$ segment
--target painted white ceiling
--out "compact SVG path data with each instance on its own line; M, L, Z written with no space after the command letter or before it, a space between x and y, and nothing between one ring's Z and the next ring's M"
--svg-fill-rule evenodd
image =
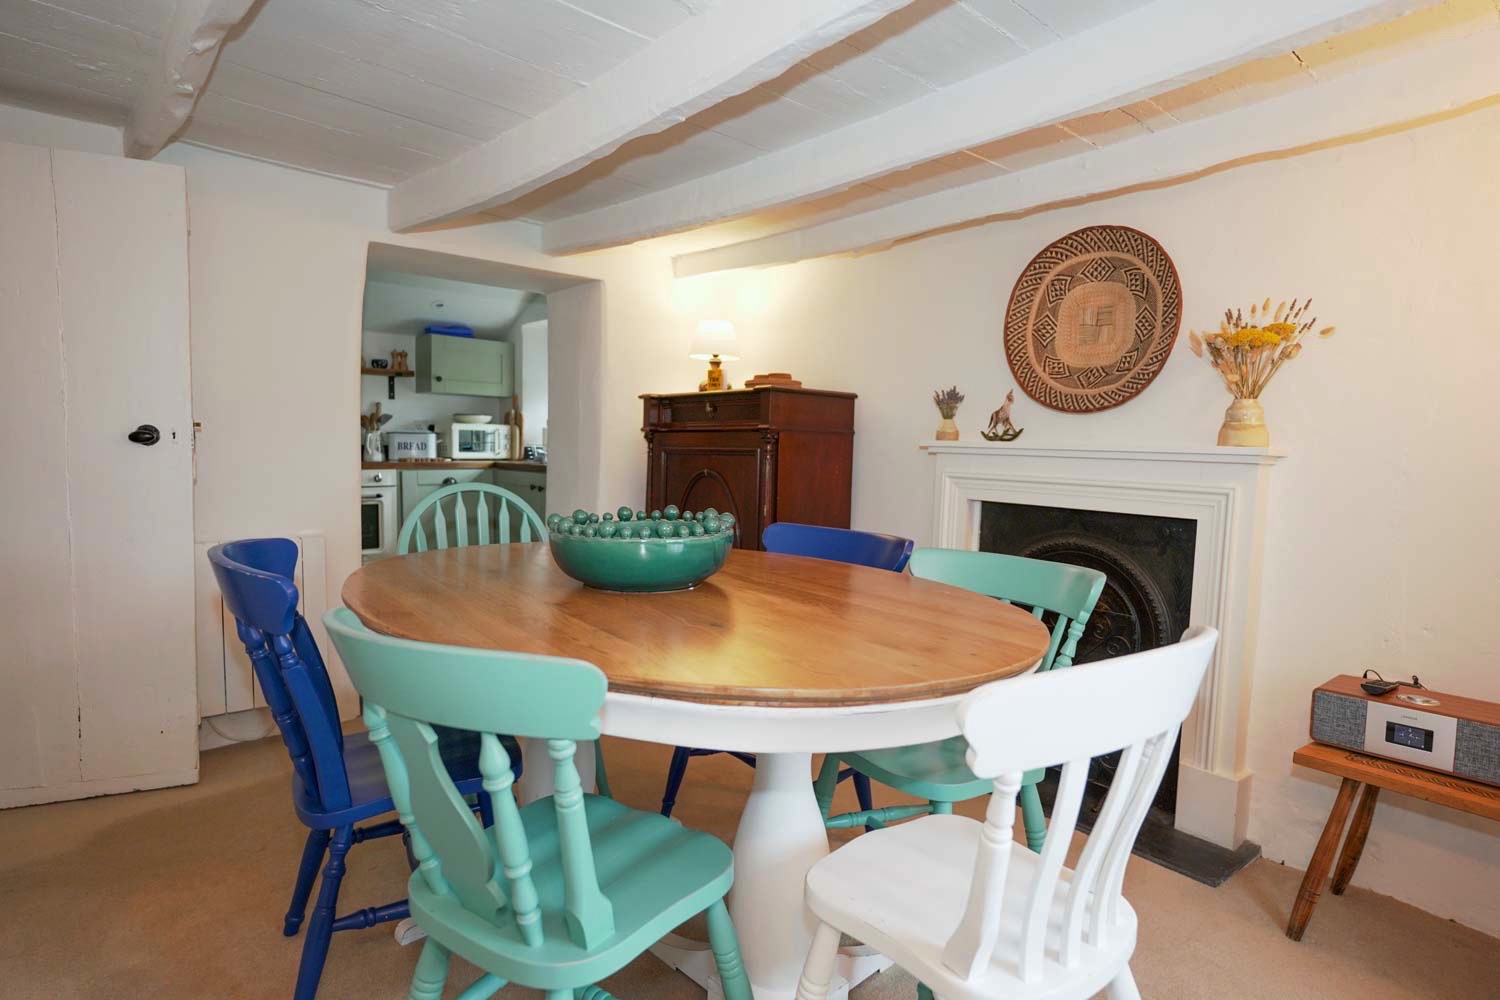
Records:
M478 337L497 340L507 332L518 316L535 299L545 299L536 292L372 268L367 271L363 310L363 329L371 332L419 335L429 323L458 323L472 327Z
M180 139L379 185L390 185L434 167L542 113L717 0L264 0L233 33ZM548 223L629 200L741 164L894 108L1139 8L1148 0L915 0L906 7L792 66L780 76L655 134L637 138L588 166L490 213ZM1028 169L1305 86L1410 44L1495 25L1499 0L1448 0L1405 18L1239 67L1136 103L985 144L825 195L675 237L675 247L709 246L796 228L970 182ZM175 0L0 0L0 100L117 125L124 122L158 54Z

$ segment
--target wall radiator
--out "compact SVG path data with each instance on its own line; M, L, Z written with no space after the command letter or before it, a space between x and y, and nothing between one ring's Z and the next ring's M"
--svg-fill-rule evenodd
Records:
M226 609L207 558L207 551L219 542L195 542L195 625L198 702L200 718L216 716L266 706L249 659L237 636L235 620ZM299 554L294 580L299 592L301 610L312 629L321 649L329 649L320 619L327 609L325 539L320 531L285 535L297 543Z

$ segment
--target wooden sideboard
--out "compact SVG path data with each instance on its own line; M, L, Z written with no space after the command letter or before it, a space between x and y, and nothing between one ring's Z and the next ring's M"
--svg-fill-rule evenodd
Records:
M673 503L682 509L698 511L710 507L733 513L737 520L737 547L760 550L763 527L780 520L848 528L850 519L855 394L800 388L762 387L757 389L644 395L644 433L648 446L647 507L656 510Z

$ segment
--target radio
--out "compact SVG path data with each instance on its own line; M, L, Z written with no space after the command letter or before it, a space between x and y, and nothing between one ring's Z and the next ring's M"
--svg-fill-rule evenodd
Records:
M1314 690L1312 701L1310 735L1314 741L1375 755L1500 786L1500 704L1401 685L1384 694L1374 695L1361 688L1361 678L1342 674Z

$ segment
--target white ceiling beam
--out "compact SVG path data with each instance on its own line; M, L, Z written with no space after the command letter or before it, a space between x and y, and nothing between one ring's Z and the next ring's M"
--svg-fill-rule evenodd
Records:
M248 15L257 0L178 0L162 44L160 58L152 66L142 89L135 99L124 130L125 155L132 158L151 159L180 131L193 111L216 62L225 36Z
M634 242L828 194L933 159L1095 111L1115 108L1203 78L1243 61L1274 54L1430 4L1430 0L1157 0L1143 7L896 108L724 170L610 206L555 221L544 226L543 247L550 253L569 253Z
M1436 45L1252 105L1016 173L968 184L810 227L675 257L674 273L682 277L738 268L769 266L831 255L883 249L898 241L939 231L1188 180L1219 169L1322 148L1332 143L1369 138L1483 104L1500 104L1500 29L1493 28L1458 40Z
M388 204L389 225L397 232L443 222L502 205L607 155L632 138L661 131L702 110L775 77L797 63L905 5L912 0L726 0L685 21L542 114L453 159L402 182L391 191Z

